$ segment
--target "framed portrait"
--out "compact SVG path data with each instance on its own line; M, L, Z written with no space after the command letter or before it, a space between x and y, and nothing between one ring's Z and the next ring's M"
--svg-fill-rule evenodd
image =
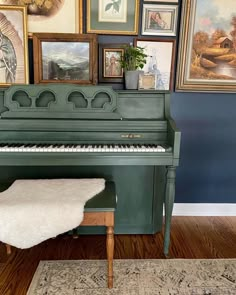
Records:
M140 4L140 0L121 0L123 1L115 0L87 0L87 25L87 33L107 34L134 35L138 35L139 8Z
M40 33L33 34L34 73L34 83L62 83L93 84L97 84L97 36L94 34L80 34Z
M176 36L177 20L178 10L178 6L176 5L169 5L149 4L144 4L143 6L142 23L142 35L146 35L167 36Z
M176 91L218 92L236 92L236 16L232 13L235 9L235 2L230 0L220 1L208 0L207 4L201 0L183 0L182 14L181 31L176 82Z
M29 84L28 61L28 43L26 17L26 8L23 6L8 6L0 5L0 86L15 84Z
M40 1L18 0L0 0L0 4L11 5L26 5L27 9L27 14L28 30L30 38L34 32L61 33L82 33L82 22L83 0L54 0Z
M161 39L135 38L134 45L144 48L145 55L147 54L146 64L144 66L143 70L145 74L154 74L156 77L156 90L172 90L173 86L173 71L174 67L175 47L175 39L171 38L165 39Z
M123 70L120 64L120 60L124 52L125 43L120 44L122 43L102 44L103 43L99 44L99 82L124 83L123 82Z

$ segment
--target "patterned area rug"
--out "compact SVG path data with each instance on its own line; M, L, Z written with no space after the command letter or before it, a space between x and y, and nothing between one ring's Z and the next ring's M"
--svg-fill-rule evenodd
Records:
M106 295L110 294L115 295L217 295L236 295L236 259L203 259L205 260L173 259L166 260L158 259L153 260L114 260L114 289L107 289L107 264L106 260L41 261L36 271L29 289L27 295L50 295L54 294L61 295L75 295L79 294L88 295L95 295L99 294Z

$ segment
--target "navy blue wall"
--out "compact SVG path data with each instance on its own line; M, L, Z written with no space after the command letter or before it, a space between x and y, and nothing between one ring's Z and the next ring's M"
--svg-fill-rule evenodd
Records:
M176 202L183 202L232 203L236 203L236 134L235 130L236 122L236 94L218 94L196 93L183 93L180 92L172 94L171 107L171 113L182 133L181 146L181 156L180 165L177 170L176 193Z

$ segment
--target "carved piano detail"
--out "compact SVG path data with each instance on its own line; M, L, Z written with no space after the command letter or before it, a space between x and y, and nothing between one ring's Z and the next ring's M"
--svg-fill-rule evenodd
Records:
M0 93L3 105L1 109L0 130L0 181L11 181L17 178L27 178L27 169L31 169L32 178L38 177L38 167L45 167L43 177L79 177L83 175L90 177L96 176L110 178L117 183L118 198L115 233L153 233L161 230L162 224L162 209L165 202L165 254L168 253L170 230L170 223L174 199L175 187L175 170L179 163L180 133L170 115L169 104L169 93L153 91L114 91L111 87L103 86L81 86L65 84L49 84L45 85L15 85ZM3 171L9 170L7 180ZM56 167L64 167L60 173Z

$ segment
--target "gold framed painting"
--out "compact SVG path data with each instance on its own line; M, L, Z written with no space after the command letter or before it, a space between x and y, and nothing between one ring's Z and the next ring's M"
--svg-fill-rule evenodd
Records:
M149 1L153 2L157 2L170 3L177 3L180 1L178 0L161 0L163 1L157 0L144 0L144 2L151 2Z
M177 72L176 81L176 91L205 92L236 92L236 16L232 13L235 9L235 1L230 0L220 1L208 0L206 6L206 1L200 0L184 0L182 4L182 13L181 30Z
M124 0L120 1L108 0L86 0L87 6L87 24L86 22L87 30L86 28L87 33L107 34L134 35L138 35L138 28L139 12L140 0Z
M28 23L28 28L29 36L31 37L33 33L39 32L56 33L82 33L82 22L83 0L49 0L45 1L21 0L0 0L0 4L9 5L26 5L27 9Z
M26 17L26 8L23 6L10 6L0 5L0 86L15 84L29 84L28 63L28 45Z
M90 84L97 84L97 36L94 34L77 34L43 33L35 33L33 36L34 71L34 83L63 83Z

